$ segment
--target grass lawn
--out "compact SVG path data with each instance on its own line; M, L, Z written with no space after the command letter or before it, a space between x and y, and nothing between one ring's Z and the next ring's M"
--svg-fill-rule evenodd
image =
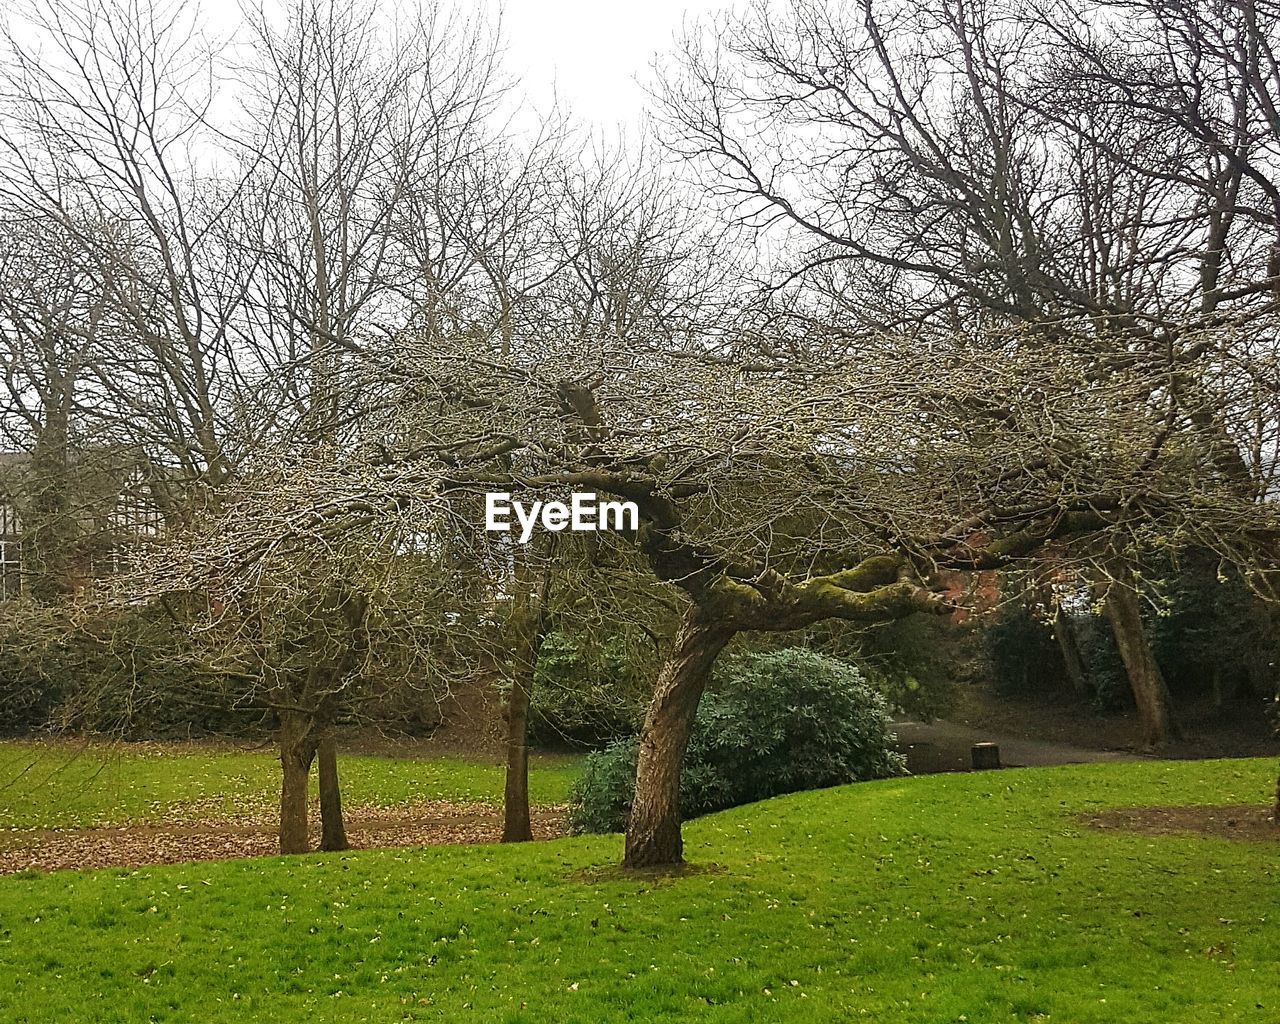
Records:
M686 826L689 858L713 869L674 878L619 877L611 868L621 850L617 837L567 839L532 846L449 847L0 878L0 1020L8 1022L327 1021L856 1021L990 1024L1003 1021L1124 1022L1280 1021L1280 921L1277 909L1277 846L1194 836L1157 836L1095 831L1076 823L1075 813L1108 806L1263 803L1274 784L1274 761L1109 764L891 780L787 797L702 819ZM381 761L391 774L410 769Z
M244 752L191 745L97 745L69 742L47 744L0 740L0 830L119 824L160 819L177 807L198 801L212 813L229 813L273 807L279 792L279 764L273 752ZM339 763L346 803L390 806L412 800L501 801L504 775L500 766L450 759L424 761L345 757ZM562 803L581 766L578 759L535 758L530 777L531 799L536 803Z

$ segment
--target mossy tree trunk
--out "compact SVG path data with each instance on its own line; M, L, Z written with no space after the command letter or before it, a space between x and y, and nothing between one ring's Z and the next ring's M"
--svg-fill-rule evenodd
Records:
M721 560L709 564L689 554L681 538L651 534L646 542L663 578L678 578L696 601L683 617L672 651L662 665L641 733L634 798L627 828L623 867L648 868L680 864L683 860L680 801L680 770L702 692L718 655L737 633L748 631L783 632L797 630L829 617L865 622L889 621L917 611L941 611L948 607L938 596L919 586L897 558L873 556L850 568L795 584L767 567L750 576L728 577Z

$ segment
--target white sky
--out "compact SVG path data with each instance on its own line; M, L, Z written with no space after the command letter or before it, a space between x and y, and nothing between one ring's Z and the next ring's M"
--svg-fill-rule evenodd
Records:
M545 108L556 95L578 118L605 126L636 123L647 99L636 79L647 80L654 52L668 50L683 22L732 5L730 0L489 0L482 0L493 14L502 13L503 36L507 45L506 71L523 79L523 91L538 108Z
M501 17L501 33L505 48L503 68L508 76L520 79L520 92L536 110L546 111L556 97L578 119L604 127L636 125L648 101L640 82L651 79L650 63L656 53L669 51L683 24L736 5L735 0L515 0L442 0L441 6L464 14L470 10L484 13L491 26ZM238 0L190 0L190 11L217 41L234 33L241 18ZM12 25L21 40L27 33L20 17ZM391 9L399 0L373 0Z

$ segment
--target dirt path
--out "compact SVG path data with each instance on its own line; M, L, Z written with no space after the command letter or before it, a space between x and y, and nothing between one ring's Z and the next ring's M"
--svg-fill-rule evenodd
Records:
M0 875L31 869L44 871L139 866L196 861L272 855L278 851L277 822L271 813L226 817L204 817L193 807L162 823L80 829L28 830L6 833L0 852ZM345 815L351 848L360 849L495 842L501 838L502 810L492 805L424 802L391 808L353 807ZM533 808L534 839L551 839L567 833L563 807L545 806ZM318 846L318 831L312 835L312 847Z
M895 722L894 728L898 736L898 749L906 755L909 769L913 774L971 770L971 747L978 742L994 742L999 745L1002 764L1007 767L1043 766L1079 763L1136 760L1141 757L1131 751L1090 749L1064 743L1004 735L958 723L940 720L927 723L909 720Z

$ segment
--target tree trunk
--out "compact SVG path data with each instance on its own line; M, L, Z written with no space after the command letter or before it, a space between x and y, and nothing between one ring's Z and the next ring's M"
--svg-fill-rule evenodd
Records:
M1059 605L1054 619L1054 631L1063 659L1069 681L1079 697L1085 698L1089 697L1089 684L1071 615Z
M308 793L310 768L315 752L315 743L312 736L310 715L292 710L280 710L279 745L282 774L279 839L281 855L309 852L308 817Z
M65 409L56 404L47 411L45 424L37 439L29 460L26 501L21 511L22 528L21 555L25 591L40 604L54 604L72 591L69 559L74 543L74 518L72 512L68 460L68 422ZM55 395L62 396L60 387L55 389ZM15 597L15 593L6 593L4 597Z
M336 741L332 728L326 728L317 745L317 761L319 796L322 830L320 850L325 851L342 851L350 848L346 837L337 764Z
M1105 608L1134 696L1140 720L1142 746L1152 749L1180 737L1170 712L1170 695L1153 653L1142 622L1138 594L1124 581L1116 581L1108 590Z
M513 632L512 685L506 708L507 756L505 782L503 843L532 841L531 818L528 789L528 716L533 690L538 657L549 626L548 601L555 544L552 540L547 544L541 580L535 593L528 557L520 557L516 564L512 616Z
M531 817L528 786L528 719L538 655L546 633L546 616L541 601L532 632L523 638L525 650L514 673L506 710L507 748L504 800L504 817L503 842L532 841Z
M522 670L515 673L507 708L507 755L504 800L504 826L502 839L503 843L531 841L532 836L528 789L528 756L527 733L528 712L531 696L531 674Z
M628 823L623 867L644 868L681 864L683 858L680 803L680 770L699 701L716 658L736 631L709 618L696 606L685 613L671 653L661 668L641 734L634 799Z

